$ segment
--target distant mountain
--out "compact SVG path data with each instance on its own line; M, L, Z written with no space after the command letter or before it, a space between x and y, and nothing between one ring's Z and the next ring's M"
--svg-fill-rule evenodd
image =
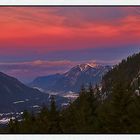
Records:
M29 110L33 110L35 107L40 106L44 103L44 104L48 104L49 102L49 94L43 93L36 89L31 88L26 86L16 79L12 77L0 72L0 113L3 112L13 112L22 111L26 109ZM63 104L63 98L57 96L57 102L59 105L61 101Z
M93 85L100 83L102 79L102 76L106 73L111 69L111 66L105 66L99 65L95 63L92 63L88 64L81 64L74 67L67 72L63 74L57 74L46 76L38 77L29 85L32 87L34 87L42 89L45 91L54 92L66 92L70 91L75 92L79 92L80 89L82 85L87 85L90 83Z

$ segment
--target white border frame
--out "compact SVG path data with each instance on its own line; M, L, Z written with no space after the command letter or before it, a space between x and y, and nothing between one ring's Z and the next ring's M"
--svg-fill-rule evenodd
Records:
M139 140L140 138L140 136L138 135L0 135L0 140L79 140L77 139L82 140L113 140L111 139L116 140Z
M0 0L0 5L140 5L140 0Z
M110 6L115 5L120 6L125 5L132 6L139 5L140 7L140 0L0 0L0 6L12 5L16 6L17 5L24 5L22 6L29 5L33 6L37 5L39 6L43 5L50 6L59 5L57 6L74 5L91 5L95 6L99 5L103 6ZM140 135L0 135L0 140L37 140L78 140L76 139L83 140L120 140L138 140L140 139Z

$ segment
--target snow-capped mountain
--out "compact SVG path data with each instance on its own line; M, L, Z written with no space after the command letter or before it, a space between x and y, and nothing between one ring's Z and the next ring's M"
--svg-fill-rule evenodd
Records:
M57 74L46 76L38 77L29 85L32 87L37 87L42 89L48 92L53 92L51 91L58 92L66 92L70 91L75 92L79 92L80 89L82 85L87 85L90 83L93 85L100 83L103 75L108 72L111 68L111 66L105 66L99 65L95 63L88 63L86 64L80 64L72 68L67 72L63 74Z

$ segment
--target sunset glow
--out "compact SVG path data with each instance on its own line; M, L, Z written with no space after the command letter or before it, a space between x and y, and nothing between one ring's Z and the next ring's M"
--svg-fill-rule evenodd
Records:
M18 78L27 81L27 79L33 79L35 75L37 76L50 74L51 73L61 72L65 71L72 66L83 61L105 61L109 63L118 61L135 52L138 52L140 47L140 7L0 7L0 70ZM32 68L34 64L36 67Z

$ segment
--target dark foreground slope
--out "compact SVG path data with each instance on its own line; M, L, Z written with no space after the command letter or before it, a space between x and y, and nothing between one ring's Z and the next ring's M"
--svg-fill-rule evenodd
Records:
M127 57L129 58L122 60L122 62L114 67L114 68L107 73L103 78L103 87L105 91L107 91L111 90L112 87L116 84L121 82L123 84L129 87L133 87L133 89L137 89L138 87L138 82L139 84L138 78L140 75L140 53Z

